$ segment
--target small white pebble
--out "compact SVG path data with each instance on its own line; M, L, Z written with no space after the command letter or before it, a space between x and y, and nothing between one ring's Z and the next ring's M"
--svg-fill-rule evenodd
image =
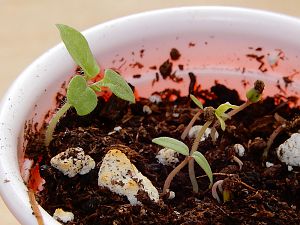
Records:
M274 166L274 164L270 162L266 162L266 167L268 168Z
M236 144L233 146L235 151L239 156L239 157L243 157L245 153L245 149L243 145L239 144Z
M180 213L179 212L174 210L174 212L176 215L180 215Z
M167 148L164 148L160 150L156 156L156 159L157 157L159 163L163 165L169 166L173 166L177 163L179 162L178 155L179 154L175 151L171 149Z
M158 103L162 102L162 100L160 96L155 94L156 95L151 95L149 98L149 100L150 102L158 104Z
M180 117L179 116L179 113L173 113L172 116L176 118Z
M293 169L293 167L292 166L288 166L287 168L290 173Z
M74 214L71 212L64 211L63 209L59 208L57 209L56 209L53 215L53 218L61 222L66 223L74 220Z
M295 205L291 205L291 208L295 210L297 209L297 206Z
M143 108L143 112L149 115L153 112L152 111L151 109L148 105L144 105Z
M105 156L100 167L98 175L98 185L103 187L107 187L111 191L120 195L126 196L129 201L131 205L136 205L141 203L137 199L138 190L142 190L146 192L151 200L157 202L159 199L159 193L150 180L137 170L137 169L130 161L125 154L118 149L110 149Z
M188 136L190 139L195 138L196 138L197 135L203 126L201 125L196 125L192 127L189 131ZM202 137L200 141L203 141L210 136L211 130L210 128L207 128ZM216 130L215 137L217 139L219 135L217 131Z
M82 148L77 147L75 148L69 148L65 151L60 153L52 158L50 162L52 166L60 171L65 175L69 176L70 178L73 177L78 174L83 175L89 172L90 170L95 168L95 162L89 155L85 155L85 154Z
M298 133L293 133L290 138L286 140L286 141L277 148L277 155L280 161L285 163L290 166L300 166L300 134Z
M114 128L114 131L118 131L117 132L121 130L123 128L120 126L118 126Z
M175 194L172 190L171 192L170 190L168 199L170 199L170 200L175 198Z

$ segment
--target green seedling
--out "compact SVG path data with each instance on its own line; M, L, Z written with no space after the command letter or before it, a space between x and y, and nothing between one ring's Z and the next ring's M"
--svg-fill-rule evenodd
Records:
M257 80L254 82L254 86L246 92L246 95L247 101L245 102L241 105L232 109L227 115L228 118L223 118L224 123L225 121L225 120L229 119L236 114L243 110L249 106L254 103L256 103L261 100L262 95L264 88L264 82L260 80ZM220 124L222 128L222 121L219 120L215 122L213 126L212 125L211 137L214 143L216 140L215 136L216 130L216 126L217 128Z
M87 115L93 111L97 105L97 92L101 91L103 87L107 87L118 97L129 102L133 103L136 101L132 90L126 81L116 72L110 69L106 69L104 72L104 76L100 81L92 83L91 79L95 78L100 72L100 68L95 59L85 38L80 32L69 26L58 24L57 27L60 33L60 35L69 53L73 59L83 70L83 76L79 75L74 76L70 81L67 90L66 102L64 104L54 115L47 128L45 136L45 145L48 146L53 138L53 133L58 122L63 115L73 106L79 116Z
M225 120L231 118L227 113L226 115L226 111L228 111L230 109L238 109L239 107L240 106L233 105L228 102L225 103L220 105L215 111L215 115L219 122L221 126L221 128L224 132L225 128Z
M200 141L206 130L217 118L221 125L222 129L225 130L225 121L229 116L225 113L230 109L234 109L238 106L233 105L228 102L227 102L223 104L221 104L216 110L212 107L207 107L203 109L203 116L205 121L206 121L198 133L194 141L192 146L191 153L192 154L197 151ZM194 167L194 160L192 159L188 162L189 164L189 176L193 187L193 191L197 193L198 191L198 185L195 174ZM212 132L215 128L214 128L210 131Z
M206 159L200 152L196 151L192 153L189 150L188 146L186 145L182 142L176 139L168 137L160 137L152 140L153 143L157 144L166 148L169 148L187 157L175 168L171 172L166 179L164 185L163 190L163 194L166 194L174 177L191 159L194 159L198 164L204 171L208 177L210 181L210 187L213 183L213 178L212 171L208 162Z

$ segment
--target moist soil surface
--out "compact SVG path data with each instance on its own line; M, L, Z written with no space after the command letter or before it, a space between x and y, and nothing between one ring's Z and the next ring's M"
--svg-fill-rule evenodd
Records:
M148 199L144 193L139 193L138 200L143 204L135 206L130 205L126 197L115 194L105 188L98 186L98 173L103 157L112 146L116 146L123 151L142 174L149 178L161 194L164 182L173 167L159 164L156 156L161 147L152 143L151 139L162 136L166 136L179 139L185 127L196 113L198 109L188 97L182 97L178 91L169 89L155 94L160 96L162 101L158 103L152 102L148 99L140 98L136 103L131 105L113 96L107 101L100 97L98 107L90 115L81 117L77 116L75 111L71 109L58 125L53 140L47 149L42 145L38 134L30 137L26 152L26 156L38 162L41 176L46 180L43 191L37 193L37 199L40 205L52 215L57 207L74 213L76 219L66 224L87 225L112 224L206 224L300 224L300 170L296 166L292 171L288 170L287 166L279 161L276 154L276 148L282 143L293 133L297 132L300 128L297 118L300 112L299 108L291 108L287 99L279 96L266 98L261 102L253 104L226 122L227 126L224 132L218 127L219 137L214 144L210 137L200 143L198 150L204 154L211 166L214 176L214 181L224 180L227 188L231 193L231 200L224 203L218 203L212 196L209 181L200 167L196 165L196 173L199 186L199 193L193 193L186 166L178 173L171 184L170 189L175 192L175 199L168 199L168 194L160 197L160 202L155 203ZM80 147L95 160L97 166L86 175L80 175L70 178L51 166L50 158L71 147ZM216 107L227 101L233 104L239 105L243 103L235 90L231 90L218 83L209 90L200 90L196 88L192 88L195 82L194 74L189 74L191 79L190 91L204 102L204 106L211 106ZM287 126L276 138L271 147L266 161L274 163L272 167L266 167L266 162L262 160L262 153L271 134L281 123L275 119L279 115L287 120ZM239 143L245 147L245 156L239 157L233 149L233 145ZM232 160L233 156L240 158L243 163L242 169ZM206 122L200 116L195 125L201 125ZM190 148L193 140L186 138L185 142ZM150 107L151 112L143 110L145 105ZM123 129L117 131L113 129L119 126ZM180 160L184 160L183 156L179 156Z

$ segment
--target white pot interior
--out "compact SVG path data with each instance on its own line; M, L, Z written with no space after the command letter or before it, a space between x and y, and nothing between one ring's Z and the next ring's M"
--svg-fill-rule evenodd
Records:
M188 72L194 72L203 88L209 88L216 80L221 83L237 89L243 97L246 89L240 81L245 80L251 83L258 78L266 82L266 94L271 95L278 93L277 83L284 87L283 77L291 75L300 71L298 60L300 49L300 23L298 19L266 12L235 8L213 7L194 7L163 10L140 14L112 21L89 29L85 33L90 45L102 68L116 68L124 75L129 82L136 86L140 96L146 96L155 91L161 90L168 86L174 88L180 88L183 94L187 93L189 82ZM70 78L77 67L61 44L46 53L26 69L16 81L1 102L0 121L0 188L2 197L10 209L22 224L31 225L36 223L28 201L27 190L20 176L19 162L23 155L24 149L22 140L25 121L40 122L49 109L53 109L55 102L54 96L59 91L62 83ZM151 84L156 72L148 68L154 65L159 66L169 58L169 53L172 47L178 48L182 58L172 65L177 75L184 77L184 82L179 84L169 81L159 81L152 88ZM284 91L289 95L298 95L300 76L294 75L292 84ZM268 69L264 73L259 69L260 63L248 55L264 55L263 62L265 63L262 69ZM43 210L43 215L47 225L58 223ZM282 50L277 66L273 68L269 62ZM143 74L140 79L133 79L133 74ZM136 62L142 63L143 68L133 67ZM178 69L178 64L184 65L183 72ZM144 50L142 58L139 53Z

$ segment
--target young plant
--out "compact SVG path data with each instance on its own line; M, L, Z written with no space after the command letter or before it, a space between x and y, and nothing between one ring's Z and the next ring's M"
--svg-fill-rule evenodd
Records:
M256 103L261 100L261 98L264 88L265 85L263 81L259 80L257 80L254 82L254 86L246 92L246 95L247 101L245 102L241 105L237 107L232 110L227 114L228 118L225 118L224 121L227 119L229 119L236 114L243 110L249 106L254 103ZM216 121L212 127L211 133L211 137L214 142L216 141L215 135L216 131L216 127L218 127L221 123L221 128L222 126L221 121Z
M192 146L191 153L192 154L197 151L199 145L202 137L208 127L217 119L221 125L222 130L225 130L226 124L225 126L225 121L229 116L225 113L230 109L236 109L238 106L233 105L228 102L221 104L216 110L212 107L207 107L203 109L203 116L205 121L206 121L198 133L194 141ZM194 160L192 159L187 163L189 163L188 168L189 166L189 176L193 187L193 191L197 193L198 191L198 184L195 176L194 167Z
M152 142L162 146L166 148L169 148L187 157L175 168L173 169L166 179L164 185L163 190L163 194L166 194L174 177L190 160L195 159L198 164L204 171L208 177L210 181L210 187L213 183L213 178L212 171L208 162L204 156L199 152L198 151L190 152L190 151L187 145L186 145L182 142L173 138L167 137L160 137L152 140Z
M84 36L78 31L71 27L62 24L58 24L57 27L59 29L60 35L69 53L75 62L80 66L83 71L83 75L75 75L69 83L67 90L66 102L64 104L55 114L51 120L46 130L45 139L45 145L48 146L53 138L53 133L58 122L63 115L67 112L69 108L74 107L78 115L81 116L87 115L93 111L97 105L97 92L101 91L101 87L107 87L118 97L132 103L136 101L132 90L126 81L116 72L110 69L106 69L104 72L104 76L100 81L92 83L91 79L95 78L100 72L100 68L95 59Z

